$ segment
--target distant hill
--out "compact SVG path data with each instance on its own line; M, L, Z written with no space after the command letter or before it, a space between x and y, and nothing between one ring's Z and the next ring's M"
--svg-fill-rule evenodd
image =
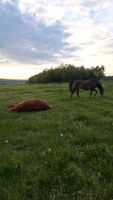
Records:
M0 78L0 84L19 84L27 82L25 81L27 80L22 80L8 79L4 79Z
M105 80L109 80L107 81L112 80L113 80L113 76L106 76L102 79Z

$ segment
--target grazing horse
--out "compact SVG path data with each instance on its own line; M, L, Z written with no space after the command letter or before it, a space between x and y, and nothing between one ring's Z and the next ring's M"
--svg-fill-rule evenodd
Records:
M90 97L91 97L94 90L95 94L94 94L95 96L98 92L96 88L98 88L99 92L101 96L104 94L104 89L98 80L77 80L69 82L69 89L71 93L71 98L74 92L76 92L78 98L79 96L79 90L81 89L86 90L90 90Z
M24 112L24 111L28 112L37 111L41 111L49 109L51 109L54 107L51 105L49 105L47 101L40 99L28 99L30 100L21 101L23 102L8 105L8 110L14 112Z

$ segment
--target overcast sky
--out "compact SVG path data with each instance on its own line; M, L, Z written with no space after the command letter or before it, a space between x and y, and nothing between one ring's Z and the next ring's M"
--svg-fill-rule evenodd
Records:
M85 65L83 66L88 67L99 65L99 66L104 65L106 74L109 75L113 75L113 0L0 0L0 78L29 78L30 76L38 73L44 69L57 66L62 63L67 64L73 64L77 66Z

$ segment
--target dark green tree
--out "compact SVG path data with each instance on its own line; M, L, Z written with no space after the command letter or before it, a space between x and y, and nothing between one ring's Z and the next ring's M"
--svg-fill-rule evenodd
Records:
M83 79L85 80L90 79L100 79L104 77L104 66L99 67L99 66L89 68L85 68L84 66L77 67L73 65L69 64L62 64L56 68L52 68L47 70L42 70L44 71L40 73L31 77L28 79L28 83L58 83L67 82L72 80Z

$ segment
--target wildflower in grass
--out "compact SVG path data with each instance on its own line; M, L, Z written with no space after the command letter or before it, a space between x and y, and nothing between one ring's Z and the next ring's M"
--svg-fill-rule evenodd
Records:
M49 147L48 152L51 152L51 148L50 149Z
M45 155L46 154L45 150L43 153L42 151L42 155Z
M60 134L61 137L63 137L63 134Z
M5 143L8 143L8 140L5 140Z

